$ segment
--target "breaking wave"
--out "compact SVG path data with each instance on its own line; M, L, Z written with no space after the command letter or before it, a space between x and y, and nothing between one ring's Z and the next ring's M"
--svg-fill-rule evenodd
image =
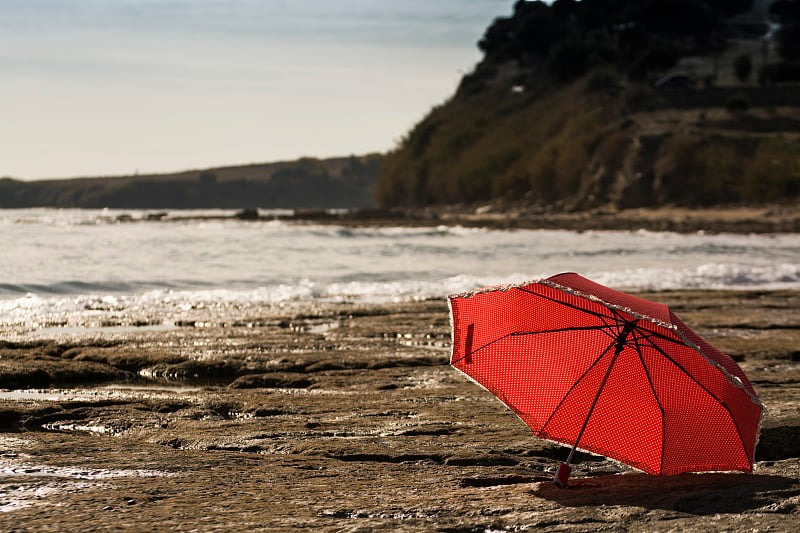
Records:
M254 224L228 219L201 219L167 223L146 222L147 212L132 212L125 223L115 223L122 214L100 210L0 210L1 242L0 325L35 329L52 325L86 324L165 323L224 313L228 316L252 314L277 306L300 306L331 302L381 302L431 299L490 285L518 283L570 270L620 290L800 288L800 239L795 235L691 235L642 231L577 232L540 230L501 231L453 227L413 228L350 228L269 222Z

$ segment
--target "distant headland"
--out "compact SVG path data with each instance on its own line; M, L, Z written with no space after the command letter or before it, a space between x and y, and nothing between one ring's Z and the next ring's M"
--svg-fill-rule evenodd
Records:
M26 181L4 178L0 179L0 208L58 207L64 208L183 209L212 208L361 208L373 206L374 188L380 166L381 156L376 154L367 155L325 159L304 158L294 161L234 166L161 174Z

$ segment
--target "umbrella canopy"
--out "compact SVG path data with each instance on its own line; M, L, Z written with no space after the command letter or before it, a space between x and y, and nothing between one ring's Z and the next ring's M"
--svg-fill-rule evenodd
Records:
M493 287L449 297L453 341L451 365L496 395L540 437L575 447L615 459L651 474L675 474L691 471L752 471L754 451L762 406L750 382L737 364L686 326L667 306L618 292L570 272L514 286Z

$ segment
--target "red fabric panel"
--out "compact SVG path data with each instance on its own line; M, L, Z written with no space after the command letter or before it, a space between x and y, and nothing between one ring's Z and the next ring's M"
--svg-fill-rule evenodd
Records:
M709 343L683 323L674 313L670 312L670 322L675 325L684 337L694 344L699 347L702 352L705 356L721 366L730 374L737 377L752 395L757 395L745 374L732 358Z
M639 314L664 322L670 322L670 310L666 305L639 298L607 287L594 282L574 273L563 273L546 279L547 280L572 289L587 295L594 296L610 304L622 307L626 307Z

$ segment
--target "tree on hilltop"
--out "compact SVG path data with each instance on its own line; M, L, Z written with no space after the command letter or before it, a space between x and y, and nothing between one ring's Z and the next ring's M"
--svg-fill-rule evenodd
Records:
M649 71L665 68L665 50L671 50L675 62L680 56L706 53L719 45L727 17L750 9L753 0L557 0L549 5L540 1L519 0L514 4L512 16L495 18L477 45L484 54L484 62L498 64L514 60L523 68L538 68L545 65L558 81L567 81L598 65L612 65L636 77ZM657 61L647 60L657 56Z
M781 25L776 34L776 39L778 46L778 51L782 59L787 62L796 62L800 60L800 0L779 0L770 5L770 17Z

